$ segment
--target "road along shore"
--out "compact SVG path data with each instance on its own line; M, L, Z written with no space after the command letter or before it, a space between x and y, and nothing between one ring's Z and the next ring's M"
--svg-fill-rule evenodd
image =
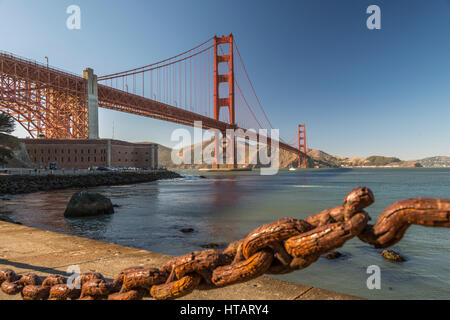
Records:
M109 282L122 270L130 266L159 267L172 257L162 254L108 243L24 226L0 221L0 268L9 268L21 274L31 272L44 277L52 274L71 275L66 273L69 267L73 270L75 265L82 272L101 272ZM320 289L310 286L288 282L264 276L248 282L212 290L197 290L181 299L194 300L351 300L360 298L336 292ZM0 291L0 300L21 300L21 295L9 296Z

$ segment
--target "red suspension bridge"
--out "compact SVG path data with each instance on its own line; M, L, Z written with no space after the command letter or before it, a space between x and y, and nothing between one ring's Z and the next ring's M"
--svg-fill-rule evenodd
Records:
M0 110L9 114L34 138L65 139L70 138L77 139L98 138L98 107L114 110L191 126L201 121L203 129L216 129L225 134L227 129L253 129L257 131L256 137L248 136L242 137L260 141L266 139L269 145L273 142L269 136L262 135L260 130L265 128L269 132L273 127L263 108L248 74L232 34L228 36L214 37L189 50L167 59L137 68L99 77L94 76L92 69L86 69L82 77L6 53L0 53ZM299 158L299 166L306 166L306 139L304 139L304 125L300 134L300 127L296 141L286 142L279 138L279 147L297 154ZM228 152L233 155L233 149Z

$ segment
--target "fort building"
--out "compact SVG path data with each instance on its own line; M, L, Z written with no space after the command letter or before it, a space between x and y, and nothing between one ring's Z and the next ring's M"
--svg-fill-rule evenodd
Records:
M158 169L158 145L150 143L132 143L123 141L108 139L20 139L26 146L29 155L34 164L40 168L49 167L51 163L56 163L57 169L87 169L91 167L130 167L154 169Z

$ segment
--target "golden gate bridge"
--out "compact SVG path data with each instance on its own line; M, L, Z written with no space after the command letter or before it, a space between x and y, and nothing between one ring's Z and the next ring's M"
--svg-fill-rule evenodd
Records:
M33 138L62 139L98 139L98 107L124 112L194 127L197 122L201 122L203 129L217 129L225 135L227 129L253 129L257 131L256 137L241 136L245 139L266 140L268 145L273 144L270 136L261 137L261 128L270 131L273 127L260 102L232 34L220 37L215 36L189 50L155 63L132 69L98 77L94 75L92 69L86 69L83 73L83 77L4 52L0 52L0 110L11 115ZM305 167L307 157L305 125L299 125L296 137L288 142L278 139L279 148L297 154L299 167Z

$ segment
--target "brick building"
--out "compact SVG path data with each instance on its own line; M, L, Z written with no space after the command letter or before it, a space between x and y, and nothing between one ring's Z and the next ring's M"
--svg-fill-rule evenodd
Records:
M86 169L90 167L130 167L156 169L158 166L158 144L136 144L123 141L108 139L20 139L26 146L29 155L32 161L39 167L49 167L51 163L56 163L58 169Z

